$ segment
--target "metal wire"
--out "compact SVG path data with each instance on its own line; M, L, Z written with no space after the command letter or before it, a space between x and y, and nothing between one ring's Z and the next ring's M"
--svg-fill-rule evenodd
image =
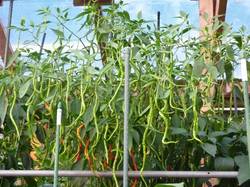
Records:
M142 176L148 178L152 177L157 178L163 177L164 178L170 178L168 177L175 178L215 178L213 177L220 178L235 178L239 175L237 171L144 171L141 175L140 171L128 171L128 177L133 178L137 178ZM0 170L0 177L11 177L9 176L16 177L18 176L23 177L31 176L36 177L53 177L55 171L51 170ZM109 178L113 177L113 175L112 171L106 171L100 172L77 170L60 170L58 174L58 176L63 177L98 177ZM123 177L123 171L116 171L115 174L118 177Z

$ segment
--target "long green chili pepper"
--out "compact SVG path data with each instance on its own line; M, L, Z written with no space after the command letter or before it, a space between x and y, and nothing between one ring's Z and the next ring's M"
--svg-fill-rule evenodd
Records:
M79 119L84 115L86 108L85 100L84 99L84 95L87 89L87 85L84 89L83 86L84 88L83 81L83 77L81 77L80 89L80 93L81 105L80 112L76 119L69 125L65 127L70 128L76 124Z
M30 111L32 106L33 100L34 102L34 97L33 97L35 93L36 92L33 92L27 101L25 105L27 106L26 116L26 120L29 131L29 137L31 138L33 133L31 129L32 129L30 125L30 120L31 122L30 115Z
M169 91L170 89L169 101L170 107L176 110L178 110L184 113L184 114L188 113L186 112L192 108L192 106L189 107L185 109L180 108L176 106L174 106L173 102L174 98L173 94L174 92L172 87L170 85Z
M107 145L107 135L109 127L108 123L105 127L104 138L104 142L103 140L105 152L105 157L108 164L109 162L108 150Z
M122 65L120 61L119 60L120 70L121 76L120 83L119 83L117 88L114 94L110 100L108 104L109 107L112 113L113 113L113 108L112 110L111 104L114 100L118 93L123 83L124 73L122 69L123 66Z
M162 118L164 122L165 126L164 134L162 139L162 143L166 145L169 144L176 143L180 142L178 140L176 141L166 141L168 132L169 124L170 124L168 115L167 117L166 117L163 112L168 109L167 105L167 101L165 99L164 103L164 107L159 111L159 114Z
M115 156L114 161L112 167L113 178L115 182L116 187L119 187L119 184L117 178L115 174L116 170L116 164L118 159L119 153L120 139L120 132L119 130L117 139L116 143Z
M197 87L195 87L194 90L192 97L192 101L193 115L193 121L192 134L193 138L191 139L198 141L200 143L204 143L197 137L198 127L198 113L196 109L196 106L197 102L196 104L197 94Z
M40 90L39 88L40 96L43 100L44 99L43 92L43 88L44 76L42 72L40 80Z
M66 112L66 116L68 119L69 113L69 104L68 99L69 101L70 87L70 81L71 81L69 73L70 74L70 73L71 72L67 73L66 74L66 91L65 98Z
M48 81L48 85L47 88L46 97L48 97L50 92L51 86L51 79L49 77Z
M150 127L152 126L154 112L153 99L151 95L150 98L150 107L151 105L149 113L147 117L147 124L143 135L142 144L143 153L142 166L140 171L141 175L143 172L146 161L147 150L146 143L146 139L148 134L149 128ZM145 185L147 186L146 182L143 176L142 177L142 179Z
M1 86L0 89L1 87L0 92L0 97L2 95L4 88L4 86Z
M33 87L34 91L40 94L40 90L37 89L37 79L38 77L36 75L36 69L35 71L32 78Z
M160 155L159 157L160 152L154 148L155 147L151 145L150 148L154 153L159 161L160 159L161 161Z
M10 108L10 117L11 121L15 128L17 135L17 139L19 142L20 137L20 133L14 118L13 115L13 110L16 103L17 94L16 91L16 87L14 84L13 89L13 99L12 104Z
M96 90L95 91L95 101L93 109L93 116L94 122L96 133L96 137L93 144L91 148L92 154L93 155L94 155L93 151L94 149L97 145L100 138L100 131L98 125L96 113L97 111L98 100L98 96Z
M115 128L107 140L108 141L112 138L115 133L119 128L119 117L117 114L115 117L116 121L116 125Z
M113 113L113 110L111 104L114 100L118 93L123 83L122 78L114 94L110 100L108 104L109 107L112 113Z

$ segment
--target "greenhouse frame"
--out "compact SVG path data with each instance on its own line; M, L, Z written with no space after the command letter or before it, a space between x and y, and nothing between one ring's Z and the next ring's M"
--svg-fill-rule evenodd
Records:
M248 81L249 73L248 60L250 56L250 35L245 34L243 29L234 32L225 22L228 0L197 0L199 7L199 29L193 38L193 28L188 19L188 15L183 12L177 17L181 21L175 25L163 25L160 11L155 15L156 21L152 23L143 19L138 12L137 19L132 19L127 12L123 10L123 1L101 0L72 0L72 5L83 10L72 18L68 10L43 8L36 11L41 17L41 23L26 23L23 19L18 26L12 24L16 0L0 0L0 6L8 3L8 14L7 27L0 21L0 56L2 60L0 67L0 142L0 175L0 186L121 186L125 187L148 186L162 187L167 186L250 186L250 133L249 86ZM16 34L20 39L25 32L35 38L22 46L12 47L11 34ZM55 35L54 49L46 46L46 39L49 34L48 27ZM240 66L241 80L233 77L234 66ZM79 29L76 33L69 29L70 22L79 24ZM25 47L32 43L37 45L37 49Z

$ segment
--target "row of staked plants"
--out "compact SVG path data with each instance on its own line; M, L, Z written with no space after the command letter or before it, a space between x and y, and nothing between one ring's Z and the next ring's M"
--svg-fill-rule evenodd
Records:
M129 125L129 170L140 171L150 170L171 171L229 170L241 171L238 179L219 180L219 186L235 186L239 183L247 187L249 177L244 116L242 112L235 113L233 109L233 93L236 93L238 104L243 103L241 84L233 79L233 72L239 58L249 56L249 38L242 27L237 33L232 31L230 26L224 23L217 22L201 31L194 28L189 22L187 14L181 12L176 24L163 25L158 30L153 22L145 21L139 13L136 19L132 19L124 9L124 4L121 2L102 9L102 16L99 7L93 6L86 7L76 16L71 16L68 9L60 9L52 10L45 8L38 11L42 21L40 24L22 20L20 25L11 27L19 37L30 35L33 39L25 42L25 47L18 47L6 66L0 70L0 110L1 128L0 151L0 168L6 170L10 169L37 170L53 169L55 142L56 109L59 102L63 104L63 115L60 144L59 167L64 170L116 171L122 170L123 156L124 80L124 62L121 50L126 47L130 47L130 102ZM114 175L112 178L59 178L61 186L122 186L122 180ZM130 186L153 186L158 183L185 181L187 186L200 186L207 179L141 178L129 179ZM1 177L0 186L37 186L52 182L50 177ZM45 47L39 52L42 37L44 32L49 33L53 32L56 36L52 47ZM69 25L75 25L79 30L74 32ZM230 107L229 113L224 111L224 107ZM230 88L229 92L224 91L226 86ZM215 32L223 29L221 34ZM203 161L205 166L200 166ZM198 37L201 32L202 38Z

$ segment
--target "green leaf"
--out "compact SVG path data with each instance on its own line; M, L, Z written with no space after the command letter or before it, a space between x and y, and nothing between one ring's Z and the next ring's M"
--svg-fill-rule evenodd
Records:
M82 18L83 17L87 14L89 13L87 12L82 12L80 13L73 18L74 19Z
M134 46L133 48L132 46L132 57L136 56L136 55L139 51L139 47L138 46Z
M128 136L128 146L129 152L132 148L133 144L133 138L131 134Z
M57 91L56 87L53 87L50 91L48 97L45 98L45 102L48 102L54 98L57 92ZM42 101L41 104L44 104L44 101Z
M98 26L97 31L102 34L110 33L111 32L110 29L108 29L103 27L99 27Z
M198 122L200 129L200 130L204 130L207 124L207 120L205 118L201 117L199 117Z
M241 50L242 46L242 36L238 35L235 35L233 38L236 40L237 44L237 45Z
M76 98L71 102L70 109L72 110L70 112L74 115L79 115L81 108L81 103L80 99Z
M180 116L179 116L176 114L175 113L172 117L172 119L171 119L173 127L174 127L178 128L182 126L182 122ZM184 128L186 134L186 132L187 132Z
M119 12L117 13L118 15L126 20L130 20L130 16L128 12L126 11L122 11L124 12Z
M80 177L72 177L70 180L70 181L73 187L74 186L84 186L87 180L86 178ZM87 167L87 164L85 159L81 158L80 160L73 164L72 168L70 169L73 170L81 170Z
M22 18L20 22L20 24L22 27L26 27L25 26L26 21L25 18Z
M185 12L184 11L180 11L180 16L183 18L187 18L188 16L189 15Z
M211 132L209 136L213 137L217 137L226 135L226 133L221 131L215 131Z
M216 79L218 75L218 71L216 67L214 66L208 66L208 71L212 79Z
M60 8L57 7L56 9L57 13L61 13L61 12Z
M58 37L63 38L64 38L64 33L61 31L57 29L51 29Z
M137 14L137 18L140 19L142 18L142 11L139 11Z
M235 54L234 55L234 51L232 47L233 46L227 46L226 49L228 56L230 59L230 60L234 60Z
M249 163L248 156L243 155L241 156L236 156L234 159L236 163L239 167L239 173L237 177L238 179L239 185L243 184L245 182L250 179L250 174Z
M90 124L89 123L93 118L93 112L96 112L92 110L94 109L94 104L96 103L91 103L89 107L87 109L83 117L83 120L86 125Z
M35 23L31 20L30 23L30 25L33 29L35 27Z
M216 156L214 165L216 170L219 171L230 171L234 169L234 162L233 158L229 157L217 157Z
M140 141L140 136L138 132L134 129L131 129L130 135L131 134L135 142L139 145Z
M180 33L180 35L182 35L189 32L191 29L192 31L192 27L186 27L188 28L184 28Z
M217 69L220 74L224 74L225 72L225 62L223 61L222 61L218 62L218 64L216 66Z
M102 112L106 109L108 105L106 104L102 104L100 107L100 112Z
M93 67L92 66L88 66L87 68L87 72L92 75L98 75L99 73L99 71Z
M30 170L32 167L32 161L28 153L24 152L22 154L21 152L21 157L23 166L25 169Z
M30 86L32 81L31 80L27 80L29 81L25 81L27 82L25 83L20 86L19 93L19 98L22 98L27 92Z
M245 144L246 147L247 145L247 136L242 136L241 138L240 136L240 141Z
M202 62L195 62L193 66L193 75L197 77L201 76L203 69L207 66Z
M119 47L117 43L111 41L110 43L109 41L109 45L114 48L117 49Z
M0 97L0 117L1 121L0 123L3 123L7 112L8 102L8 97L7 99L6 95L4 91Z
M225 63L224 68L225 68L225 72L227 81L230 81L232 77L233 73L232 73L234 70L234 68L232 64L230 63Z
M201 145L202 149L212 156L214 157L216 155L217 151L217 146L212 144L206 143L205 143Z
M111 70L114 64L110 62L112 60L109 60L109 63L104 66L100 71L100 75L102 75L109 71L110 71L110 68Z
M186 129L182 128L172 128L172 134L175 135L187 135L188 133Z
M18 50L16 50L13 55L12 55L8 61L8 63L6 67L7 68L8 68L14 63L21 52Z

